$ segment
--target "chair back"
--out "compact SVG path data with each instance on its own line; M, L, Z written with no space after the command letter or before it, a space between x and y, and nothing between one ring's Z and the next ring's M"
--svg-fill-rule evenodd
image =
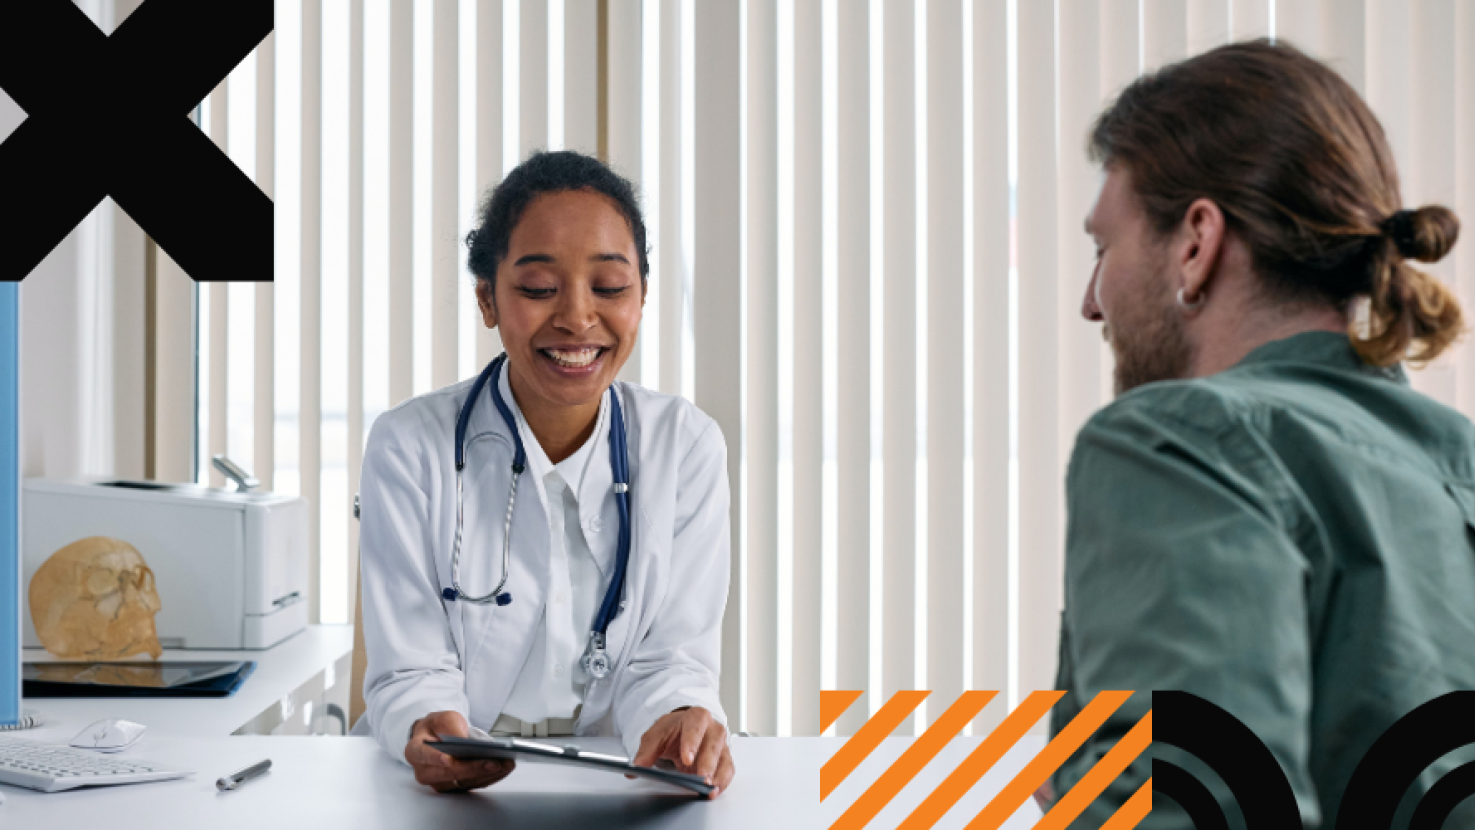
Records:
M349 724L350 730L358 722L366 707L363 695L363 688L367 662L364 634L362 606L362 575L360 566L354 594L355 604L353 616L354 636L352 655ZM353 512L355 520L359 520L359 497L356 493L353 500Z

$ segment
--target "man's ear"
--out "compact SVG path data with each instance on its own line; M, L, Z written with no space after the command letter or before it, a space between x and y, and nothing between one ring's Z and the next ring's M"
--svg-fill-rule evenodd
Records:
M1180 273L1179 283L1187 298L1202 297L1209 289L1224 249L1226 230L1226 219L1218 205L1209 199L1201 198L1191 203L1185 213L1175 245L1174 259Z
M479 307L481 311L485 326L489 329L494 329L497 325L496 305L494 299L494 284L492 280L477 278L475 290Z

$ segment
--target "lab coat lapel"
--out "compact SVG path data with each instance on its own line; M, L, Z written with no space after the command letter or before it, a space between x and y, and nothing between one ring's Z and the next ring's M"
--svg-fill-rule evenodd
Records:
M643 512L632 504L632 544L625 587L622 599L627 601L624 611L619 613L610 624L607 632L606 647L613 665L619 666L629 652L631 644L631 634L643 615L647 596L645 591L650 561L656 553L644 544L650 537L648 522Z
M607 632L606 645L614 670L607 680L593 684L584 711L612 712L614 692L617 686L624 682L623 675L637 639L650 625L646 618L656 610L648 607L653 601L652 587L659 574L651 571L662 554L656 543L650 522L641 502L642 494L641 462L642 450L639 416L631 402L631 397L622 395L621 400L627 432L631 481L630 499L632 540L623 600L627 601L626 607L611 623ZM578 726L579 734L595 734L600 724L581 722ZM613 480L606 464L606 487ZM617 533L617 519L610 519L616 523L610 530Z
M512 525L509 577L503 590L513 597L507 606L458 602L468 643L463 666L469 699L499 707L508 697L530 647L542 614L550 578L548 552L550 545L547 512L532 470L520 475ZM462 586L469 594L487 593L501 579L505 515L511 485L514 442L490 398L490 390L485 390L473 414L469 436L475 428L485 435L472 443L467 454L465 502L466 517L461 560Z
M605 413L603 419L605 430L597 437L580 484L578 498L581 526L592 555L606 580L612 574L615 561L615 541L618 531L618 514L613 495L613 476L610 464L609 431L612 427L610 414Z
M624 591L621 599L627 602L625 608L610 624L606 638L606 648L614 665L618 666L629 650L629 640L632 628L642 614L645 603L644 587L652 560L658 554L648 543L651 538L648 521L641 507L640 438L639 418L628 396L620 397L626 429L631 481L630 500L631 545ZM602 493L601 502L608 509L601 509L599 515L603 518L604 530L618 540L618 509L612 494L613 477L606 443L601 476L597 479ZM600 563L607 577L613 574L615 545L608 545L607 550L608 563ZM594 464L586 475L586 483L593 478ZM585 502L581 492L581 505Z

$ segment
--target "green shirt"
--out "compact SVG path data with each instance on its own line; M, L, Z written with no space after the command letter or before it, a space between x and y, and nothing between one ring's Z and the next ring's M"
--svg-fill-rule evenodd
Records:
M1054 777L1055 793L1065 793L1150 707L1149 689L1190 691L1238 717L1269 747L1291 782L1306 828L1332 827L1347 782L1367 749L1395 721L1419 705L1454 689L1475 689L1475 430L1464 416L1411 389L1401 368L1382 369L1363 364L1343 334L1311 332L1267 344L1227 371L1206 378L1144 384L1098 412L1079 434L1067 477L1068 526L1058 688L1067 693L1052 715L1053 736L1100 690L1141 690ZM1150 776L1150 753L1143 754L1073 826L1097 827ZM1401 823L1441 773L1465 758L1452 754L1422 776L1402 803ZM1140 828L1188 828L1187 817L1165 798ZM1448 827L1475 827L1474 798L1453 818ZM1202 771L1157 744L1152 751L1194 772ZM1220 784L1210 789L1227 801L1229 791Z

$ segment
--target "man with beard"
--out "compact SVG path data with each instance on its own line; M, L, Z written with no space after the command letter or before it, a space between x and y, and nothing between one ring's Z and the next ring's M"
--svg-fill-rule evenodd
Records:
M1117 398L1081 430L1068 471L1066 577L1058 687L1067 694L1052 715L1056 735L1102 690L1138 690L1069 760L1040 794L1045 804L1068 791L1151 709L1151 690L1186 690L1231 713L1264 742L1287 776L1305 828L1331 827L1352 773L1373 742L1409 711L1450 691L1475 687L1475 429L1465 417L1410 388L1401 362L1434 360L1463 331L1459 303L1444 284L1407 263L1438 261L1453 246L1460 225L1442 206L1403 210L1393 158L1382 128L1357 93L1331 70L1286 45L1260 42L1226 46L1137 80L1098 118L1088 146L1106 175L1086 225L1098 249L1082 315L1100 324L1115 353ZM1136 760L1071 826L1099 827L1148 780L1154 753L1205 781L1204 765L1160 745ZM1192 828L1180 806L1161 796L1140 828ZM1405 797L1402 820L1441 775L1473 752L1425 769ZM1209 790L1227 816L1235 812L1228 790L1210 779ZM1475 827L1475 817L1463 814L1450 826Z

